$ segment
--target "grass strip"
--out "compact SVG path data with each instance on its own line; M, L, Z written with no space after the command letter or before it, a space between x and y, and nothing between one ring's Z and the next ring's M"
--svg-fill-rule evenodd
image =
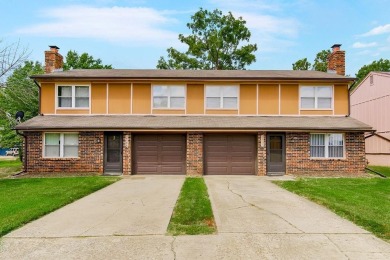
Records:
M212 209L208 194L206 185L203 178L186 178L177 201L167 230L168 234L176 236L177 235L190 235L211 234L216 232L216 227Z
M375 166L369 165L368 168L378 172L388 177L390 177L390 167L382 166Z
M102 188L118 180L118 178L108 177L74 177L72 178L39 178L17 179L4 179L0 180L0 237L19 227L76 200Z
M381 238L390 241L390 179L374 178L304 178L293 181L275 181L275 183L284 188L299 195L303 196L319 204L327 207L340 216L349 220L369 231Z
M12 174L14 174L21 171L22 167L22 164L19 159L15 160L4 160L0 159L0 178L4 178L8 177Z

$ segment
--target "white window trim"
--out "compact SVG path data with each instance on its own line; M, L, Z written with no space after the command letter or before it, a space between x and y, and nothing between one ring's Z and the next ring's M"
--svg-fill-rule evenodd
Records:
M329 111L334 110L334 86L332 85L300 85L299 88L299 110L310 110L325 111ZM301 97L302 99L301 93L301 89L304 87L315 87L313 88L322 87L330 87L332 92L331 97L331 107L329 108L317 108L318 106L318 98L316 95L314 96L315 100L315 107L313 108L302 108L301 103Z
M67 110L71 109L73 110L77 109L86 110L91 110L91 86L90 84L80 83L82 84L67 83L64 83L60 84L56 84L55 91L55 105L56 109ZM58 100L58 91L59 87L63 87L64 86L68 86L72 88L72 107L59 107ZM89 98L88 107L76 107L75 104L75 98L76 86L79 87L88 87Z
M186 85L182 85L166 84L154 84L152 85L151 94L151 104L152 110L168 110L166 109L173 110L186 110L187 100L186 95L187 97L187 89ZM183 87L184 89L184 97L183 95L184 100L184 104L182 108L174 107L170 107L171 99L171 91L169 90L167 98L168 98L167 107L154 107L154 97L155 97L153 93L154 87L162 87L164 86L168 87L168 89L170 89L170 87Z
M205 110L232 110L234 111L239 110L240 105L239 100L240 102L240 86L238 85L230 85L226 84L228 85L205 85L204 90L204 104ZM207 88L210 87L222 87L220 88L229 87L236 87L237 89L237 107L235 108L223 108L223 98L225 97L222 90L222 92L220 97L220 104L219 108L208 108L207 105Z
M43 158L54 159L58 158L62 159L66 159L79 158L79 156L75 157L64 157L64 135L67 134L77 134L78 136L78 141L79 139L79 133L77 132L43 132L43 143L42 156ZM49 157L45 156L46 142L46 134L60 134L60 156L58 157ZM78 145L78 155L79 153L79 143Z
M314 133L310 133L310 139L312 134L321 134L325 135L325 141L324 139L325 145L325 150L324 157L312 157L310 152L310 159L318 159L322 160L333 159L346 159L345 140L345 134L343 133L316 133L312 132ZM343 157L329 157L329 153L328 149L329 145L329 135L331 135L332 134L341 134L343 139ZM311 148L311 144L310 142L309 149Z

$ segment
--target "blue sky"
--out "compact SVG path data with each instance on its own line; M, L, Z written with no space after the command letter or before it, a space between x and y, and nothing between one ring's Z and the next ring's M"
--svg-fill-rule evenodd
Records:
M184 51L185 47L176 39L179 33L186 34L190 33L185 24L190 21L190 16L201 7L210 10L217 8L225 12L230 11L237 17L242 16L252 33L251 42L258 44L257 61L247 69L291 69L294 62L306 56L312 63L317 52L329 48L335 43L342 43L342 49L346 50L346 73L352 76L364 65L381 58L390 59L390 19L389 12L390 0L358 0L354 1L340 0L317 1L301 0L282 1L244 0L151 1L145 0L50 0L0 0L1 4L0 39L5 43L19 41L31 51L30 60L44 61L43 52L48 49L48 45L56 45L60 47L60 52L64 55L70 50L75 50L80 53L87 52L97 58L101 58L105 64L111 64L116 68L155 68L158 58L166 55L166 49L172 46Z

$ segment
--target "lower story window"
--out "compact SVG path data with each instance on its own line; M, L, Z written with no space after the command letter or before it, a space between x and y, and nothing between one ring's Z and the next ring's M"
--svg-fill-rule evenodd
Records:
M78 133L45 133L44 138L44 157L53 158L59 157L60 158L78 157Z
M313 158L344 158L344 138L343 134L311 134L310 139L310 156Z

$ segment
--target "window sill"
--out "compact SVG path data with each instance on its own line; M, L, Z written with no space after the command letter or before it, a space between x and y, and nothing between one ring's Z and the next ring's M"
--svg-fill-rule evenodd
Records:
M333 108L300 108L301 111L333 111Z
M339 161L343 161L347 159L345 157L333 158L334 157L329 158L315 157L310 157L310 160L317 160L321 161L326 160Z
M80 157L42 157L43 160L50 161L73 161L80 160Z
M55 109L60 110L88 110L91 108L87 107L58 107Z

